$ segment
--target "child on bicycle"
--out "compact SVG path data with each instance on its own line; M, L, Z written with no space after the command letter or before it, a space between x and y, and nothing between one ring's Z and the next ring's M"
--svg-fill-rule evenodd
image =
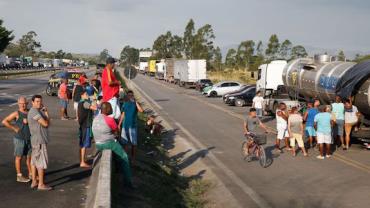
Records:
M244 121L244 126L243 124L244 131L244 135L248 136L246 135L256 134L256 131L257 127L260 127L264 129L266 133L268 130L267 128L261 121L257 116L256 109L254 108L250 108L249 113L247 117ZM248 156L249 154L249 149L252 145L253 144L253 140L248 137L247 143L248 151Z

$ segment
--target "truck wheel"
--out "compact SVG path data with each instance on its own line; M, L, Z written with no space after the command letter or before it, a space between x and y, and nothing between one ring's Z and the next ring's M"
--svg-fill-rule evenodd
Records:
M211 97L217 97L217 92L216 91L212 91L210 94Z
M53 95L50 85L48 85L46 89L46 93L48 96L52 96Z
M245 101L241 99L236 99L235 102L235 106L239 107L243 107L245 105Z

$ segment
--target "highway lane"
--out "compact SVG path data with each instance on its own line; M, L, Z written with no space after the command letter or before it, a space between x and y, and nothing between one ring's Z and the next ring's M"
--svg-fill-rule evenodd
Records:
M46 183L53 186L54 190L46 193L29 189L29 184L17 183L14 167L12 132L0 124L0 145L2 149L0 152L0 195L1 200L0 207L83 207L85 202L89 176L91 171L87 169L83 169L79 168L79 148L77 136L78 134L77 124L74 120L62 121L59 118L59 110L58 99L55 97L50 97L44 94L45 88L49 75L45 75L13 79L11 80L0 80L1 93L6 93L14 98L15 102L18 95L26 95L41 94L44 98L44 103L48 108L51 114L51 127L49 128L50 142L48 146L49 162L49 167L46 173ZM9 104L2 104L0 107L0 121L12 111L16 110L17 106ZM69 111L71 117L75 116L72 105L69 105ZM24 174L28 173L23 163L22 168ZM92 70L88 72L88 76L95 72ZM93 150L91 150L87 153L91 155ZM2 100L4 96L0 94Z
M179 128L179 134L197 146L210 149L210 154L206 156L204 160L212 169L243 206L254 207L361 207L367 206L367 191L370 187L369 175L370 169L366 164L370 164L364 152L357 154L361 150L357 147L350 153L362 158L360 164L350 163L347 155L321 161L316 159L317 151L310 151L310 158L304 158L301 154L294 158L289 153L279 154L272 154L274 163L269 167L263 170L257 162L247 163L241 160L239 149L242 139L242 119L246 114L246 108L233 108L235 111L230 111L231 107L223 106L218 99L204 98L194 91L180 88L140 75L134 81L158 106L159 113L174 126ZM274 138L270 136L267 146L267 152L271 152ZM269 121L268 125L274 125L274 121ZM345 154L338 151L338 155ZM195 138L196 142L192 142Z

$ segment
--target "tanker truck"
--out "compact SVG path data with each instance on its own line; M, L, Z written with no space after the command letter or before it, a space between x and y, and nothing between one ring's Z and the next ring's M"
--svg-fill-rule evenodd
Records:
M368 128L370 125L370 60L361 63L337 61L334 57L327 55L317 55L312 58L301 58L290 61L284 68L282 75L284 86L287 90L290 100L295 100L298 102L314 98L319 99L324 104L329 104L333 102L336 95L346 98L353 97L353 103L362 114L361 123L362 123L361 130L354 132L352 136L364 141L368 141L370 138L370 129Z

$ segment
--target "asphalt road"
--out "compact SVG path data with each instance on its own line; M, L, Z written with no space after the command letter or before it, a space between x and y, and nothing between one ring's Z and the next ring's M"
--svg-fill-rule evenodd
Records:
M207 155L202 159L215 172L218 177L236 198L242 207L369 207L368 196L370 188L370 152L364 149L359 145L353 145L350 151L345 152L341 150L336 151L333 158L322 160L315 159L318 154L318 150L310 150L308 159L299 153L295 158L289 153L278 154L273 152L274 135L269 136L268 143L265 147L272 160L272 164L267 168L261 168L257 161L249 163L242 160L240 153L240 148L243 137L242 122L248 108L229 107L223 104L221 98L206 98L194 90L188 90L151 78L139 75L132 81L153 101L157 112L173 126L177 128L176 134L180 135L199 148L203 155ZM266 122L271 127L275 126L275 121L267 117Z
M77 135L78 129L77 124L74 120L64 121L60 121L59 116L58 101L56 97L49 97L44 92L50 74L42 74L44 75L33 76L8 80L0 80L0 121L11 112L17 109L16 103L18 96L23 95L29 98L34 94L41 94L44 99L44 103L48 108L51 115L51 126L49 129L50 142L48 146L49 162L49 167L46 172L45 182L54 187L54 190L47 192L42 192L30 189L30 183L20 183L16 182L16 175L14 167L12 132L0 124L0 145L2 149L0 152L0 200L1 198L0 207L80 207L84 205L86 197L86 189L88 185L88 178L91 172L89 169L81 169L79 166L79 149ZM27 170L24 163L22 166L23 175L27 175ZM74 117L73 109L72 105L69 105L70 116ZM88 76L92 72L87 72Z

